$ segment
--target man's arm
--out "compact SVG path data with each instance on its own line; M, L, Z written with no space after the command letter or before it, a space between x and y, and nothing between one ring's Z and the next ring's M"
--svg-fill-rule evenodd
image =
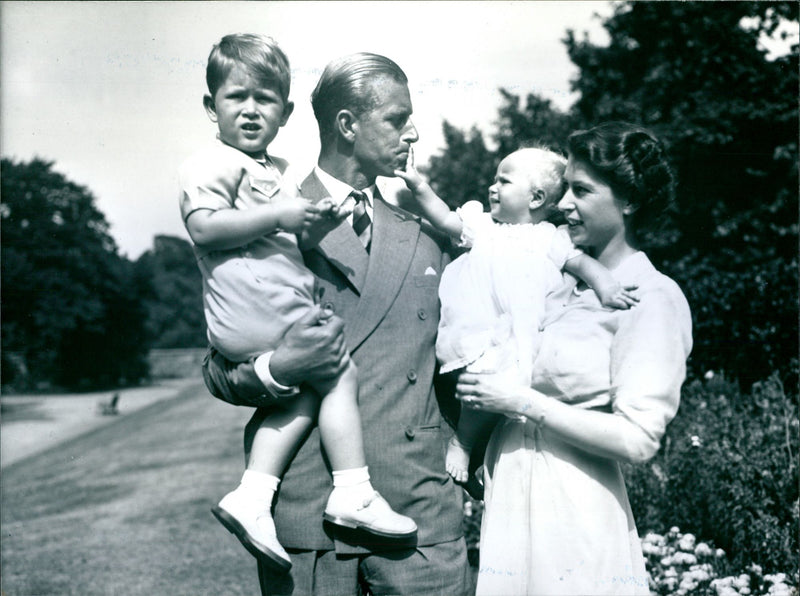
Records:
M346 350L343 333L344 325L342 320L315 306L287 331L278 347L270 354L268 372L274 382L286 386L296 386L303 382L334 378L341 373L346 365ZM266 407L274 405L282 399L291 399L291 394L269 391L264 379L256 371L255 359L235 364L211 347L203 363L203 375L207 388L215 397L233 404L254 407Z

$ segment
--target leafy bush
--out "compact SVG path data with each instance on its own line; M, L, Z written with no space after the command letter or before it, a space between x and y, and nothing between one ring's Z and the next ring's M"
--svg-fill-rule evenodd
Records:
M710 540L730 554L731 565L739 570L752 563L762 566L769 573L786 572L796 580L798 572L798 463L798 424L796 400L787 396L776 374L764 382L755 384L750 395L741 394L737 384L710 372L704 381L694 381L684 388L679 413L669 427L661 451L647 465L625 467L628 492L640 532L678 526L704 540Z

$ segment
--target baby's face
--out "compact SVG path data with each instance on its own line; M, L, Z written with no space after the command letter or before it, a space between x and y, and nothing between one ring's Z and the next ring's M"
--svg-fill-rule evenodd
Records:
M253 77L240 65L235 65L213 98L206 98L206 109L210 119L218 124L220 139L225 143L255 157L261 157L277 134L280 127L285 125L293 109L293 103L284 101L276 88L267 86L262 82Z
M494 184L489 187L489 201L493 218L499 222L516 224L525 223L531 223L530 204L532 197L531 182L524 168L522 161L513 154L504 159L498 166Z

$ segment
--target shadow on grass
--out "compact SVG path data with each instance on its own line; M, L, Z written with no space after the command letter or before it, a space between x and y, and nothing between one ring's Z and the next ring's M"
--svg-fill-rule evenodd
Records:
M37 401L18 403L11 404L7 403L0 403L0 415L5 423L10 422L43 421L54 419L40 408L41 402Z

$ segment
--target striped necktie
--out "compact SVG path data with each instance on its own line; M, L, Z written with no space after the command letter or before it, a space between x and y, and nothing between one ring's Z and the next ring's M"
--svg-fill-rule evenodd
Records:
M371 237L371 221L366 208L367 199L365 193L360 191L354 190L349 195L355 199L355 204L352 216L352 225L355 232L365 249L369 252Z

